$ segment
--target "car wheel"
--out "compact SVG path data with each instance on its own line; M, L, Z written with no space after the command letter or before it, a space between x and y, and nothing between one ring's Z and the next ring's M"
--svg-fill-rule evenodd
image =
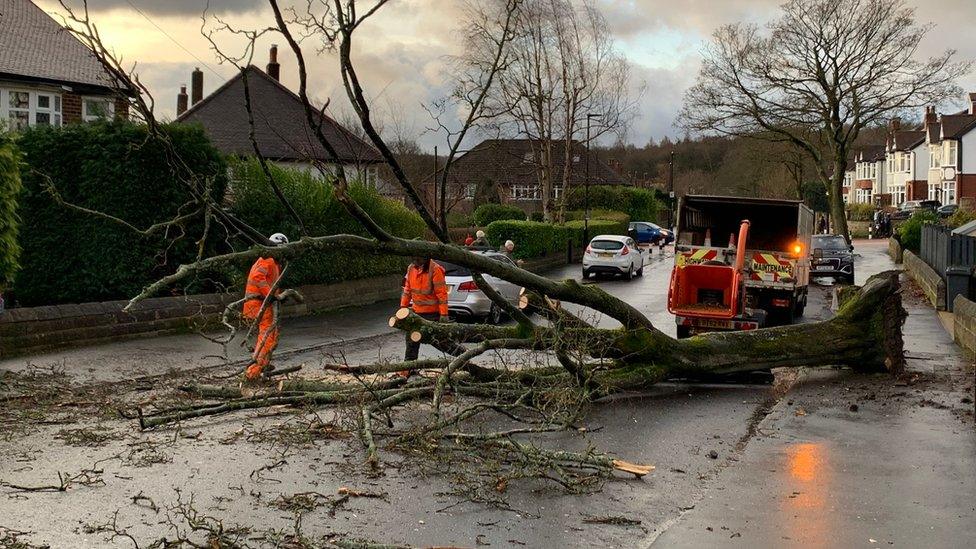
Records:
M583 269L582 272L582 278L583 280L587 280L590 276L590 273L585 269Z
M500 324L502 320L503 312L500 307L493 303L491 306L489 313L485 320L487 324L496 325Z
M624 275L625 280L629 281L633 279L634 275L634 269L633 264L631 264L628 269L626 273Z
M691 331L689 326L682 326L678 325L680 326L676 326L676 333L677 339L683 339L687 338L691 336Z
M644 266L643 265L636 271L636 275L639 277L642 277L644 272Z

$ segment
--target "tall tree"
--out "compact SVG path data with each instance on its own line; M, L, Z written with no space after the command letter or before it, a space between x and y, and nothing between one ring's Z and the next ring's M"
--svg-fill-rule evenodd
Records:
M580 154L573 144L586 139L587 115L600 115L592 124L590 140L612 132L623 132L636 112L636 104L631 94L629 65L617 49L606 21L601 12L589 0L524 0L517 9L512 38L507 46L505 70L498 73L499 84L486 99L487 110L493 114L488 125L501 134L529 138L533 145L533 158L527 160L537 164L544 216L548 221L558 218L557 187L567 192L573 178L573 170L582 168L572 160ZM459 62L468 69L462 75L491 66L491 58L496 52L479 41L469 39ZM482 8L471 13L474 21L484 17L483 10L492 10L492 2L486 2ZM557 162L556 155L562 155L562 162Z
M962 91L954 82L971 68L970 62L955 62L955 51L949 50L939 56L923 60L916 58L920 43L933 26L916 23L914 10L905 6L903 0L791 0L782 6L782 15L763 29L749 24L732 24L718 29L706 51L697 83L686 92L681 118L687 129L792 143L812 159L819 179L829 191L835 230L850 239L844 214L842 186L848 155L863 128L884 123L887 118L958 96Z

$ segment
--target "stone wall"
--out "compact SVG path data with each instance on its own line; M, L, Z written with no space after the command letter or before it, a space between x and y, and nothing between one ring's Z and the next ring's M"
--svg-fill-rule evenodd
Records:
M897 263L903 263L903 252L902 247L899 241L893 237L889 237L888 242L888 252L893 261Z
M916 282L937 310L946 310L946 286L944 281L938 273L911 251L905 250L903 253L903 261L905 269Z
M217 324L226 306L241 297L235 294L203 294L187 296L152 298L142 301L129 312L123 312L127 301L118 301L9 309L0 316L0 358L66 346L91 344L137 337L145 337L200 329ZM310 314L398 298L401 293L402 275L388 275L372 278L327 285L312 285L299 288L306 298L306 303L287 305L281 310L284 317Z
M954 338L957 344L961 346L970 356L976 355L976 303L961 295L957 295L953 302L954 324L953 328Z

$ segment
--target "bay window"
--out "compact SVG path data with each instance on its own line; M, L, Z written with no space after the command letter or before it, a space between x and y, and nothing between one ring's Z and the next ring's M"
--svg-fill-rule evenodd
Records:
M537 184L513 184L511 187L511 200L540 200L540 186Z
M16 131L33 125L45 125L58 126L62 125L61 100L61 95L56 93L41 91L6 89L0 88L0 118L6 125L8 129Z
M947 140L943 142L944 144L944 152L942 160L942 164L945 166L958 166L956 161L958 142L954 140Z

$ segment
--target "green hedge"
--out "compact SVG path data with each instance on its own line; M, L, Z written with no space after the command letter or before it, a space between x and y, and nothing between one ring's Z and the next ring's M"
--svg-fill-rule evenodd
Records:
M226 183L226 164L199 127L168 125L161 129L190 172L176 174L162 142L150 138L145 126L122 121L27 129L15 139L23 155L20 244L22 248L21 267L12 286L19 305L26 306L121 299L135 295L148 283L174 271L179 264L191 261L197 250L196 242L203 232L200 218L183 223L181 239L171 239L180 229L165 235L142 236L112 221L70 209L55 202L46 190L51 183L67 202L115 216L141 228L176 218L189 198L180 178L192 177L211 181L213 197L222 198ZM216 228L211 233L212 244L227 238ZM213 288L209 282L189 286L188 291Z
M846 206L847 215L849 220L856 221L871 221L873 218L875 207L870 204L859 203L857 204L850 204Z
M525 212L520 208L513 206L497 204L482 204L474 211L473 216L476 225L480 227L486 227L494 221L507 220L512 220L523 221L527 218Z
M335 198L332 185L304 171L271 166L274 178L305 224L310 235L319 236L344 233L366 235L360 224L350 216ZM296 240L300 235L297 225L287 214L283 206L276 200L257 160L231 160L231 169L234 200L232 210L237 215L265 233L282 232ZM324 284L401 272L405 269L407 260L396 256L378 256L351 252L326 252L310 254L291 262L288 268L287 281L289 286L304 284ZM425 226L421 218L401 204L381 197L376 191L358 183L352 183L349 193L365 211L381 226L395 235L407 238L417 238L424 234Z
M19 266L20 246L17 240L18 228L20 220L18 213L18 196L21 190L19 155L11 140L0 133L0 292L12 283Z
M593 209L590 213L590 217L591 221L596 220L608 220L628 225L631 220L630 215L624 212L600 209ZM585 216L585 211L581 210L566 211L566 221L584 220Z
M595 209L612 210L626 213L632 221L655 221L658 208L658 202L653 191L625 186L613 186L599 185L589 187L589 204L591 211ZM585 187L575 187L568 194L566 198L566 207L570 210L585 210Z
M897 230L900 241L903 247L917 253L920 251L921 231L923 225L938 223L940 219L936 213L928 210L922 210L916 212L907 220L900 225Z
M584 222L579 220L560 225L530 221L516 221L504 220L491 223L486 230L489 241L498 245L510 239L516 244L514 256L520 259L530 259L544 256L548 254L565 252L568 241L572 241L575 248L583 240ZM626 234L628 227L627 223L604 220L591 220L589 226L590 235L609 234Z

